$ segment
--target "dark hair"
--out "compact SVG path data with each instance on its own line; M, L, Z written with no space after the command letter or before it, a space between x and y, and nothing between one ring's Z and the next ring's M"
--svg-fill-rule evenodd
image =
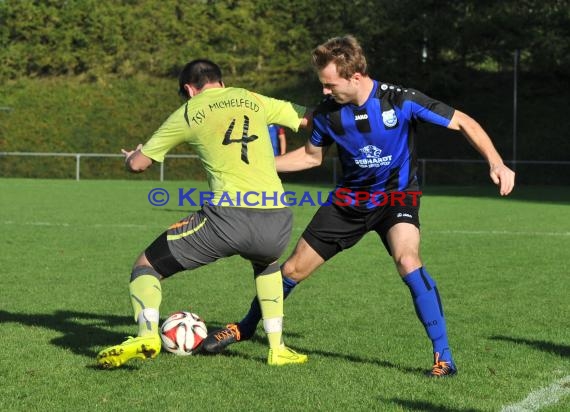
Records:
M317 70L322 70L331 62L335 63L339 76L348 80L356 71L367 76L367 65L364 53L356 38L350 35L332 38L315 48L312 53L312 63Z
M222 73L220 67L212 61L205 59L196 59L186 64L179 76L179 94L187 98L187 94L184 88L184 84L191 84L200 90L208 83L213 83L217 82L222 83Z

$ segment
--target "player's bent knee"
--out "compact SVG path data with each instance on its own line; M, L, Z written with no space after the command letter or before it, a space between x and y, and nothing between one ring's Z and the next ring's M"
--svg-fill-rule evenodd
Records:
M254 271L254 275L255 277L265 275L272 274L281 270L277 261L274 262L268 265L257 264L253 264Z
M394 256L394 260L397 268L400 275L403 276L417 269L423 265L418 255L412 254L403 254L398 256Z
M290 278L294 274L295 266L291 260L291 258L290 258L282 264L281 268L282 276L285 277Z
M282 276L286 278L290 279L298 283L307 278L311 274L306 269L302 268L297 265L295 260L288 260L283 264L281 268Z
M153 276L160 280L163 278L152 266L148 265L140 265L142 266L137 266L132 269L130 281L131 282L133 281L140 276L147 275Z
M145 266L152 266L148 260L144 252L142 252L137 258L134 264L133 265L133 270L138 267Z

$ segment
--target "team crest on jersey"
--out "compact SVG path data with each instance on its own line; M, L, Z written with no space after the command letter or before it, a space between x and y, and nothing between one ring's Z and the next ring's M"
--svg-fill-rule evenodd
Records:
M382 150L374 145L368 145L359 149L360 153L359 157L354 159L356 164L362 168L370 168L375 167L386 166L390 164L392 155L382 156Z
M382 117L384 125L388 128L392 128L396 127L397 123L397 119L396 114L394 109L393 109L386 111L382 112Z
M368 145L364 147L359 149L359 151L366 157L368 158L379 157L383 151L377 147L373 145Z

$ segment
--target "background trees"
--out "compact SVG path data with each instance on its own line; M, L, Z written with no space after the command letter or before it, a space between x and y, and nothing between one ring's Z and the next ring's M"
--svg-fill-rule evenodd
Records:
M331 36L346 33L354 33L366 47L372 66L399 73L403 71L413 77L420 63L430 68L451 64L455 68L497 71L511 69L513 49L522 49L522 63L526 70L568 75L570 68L569 54L570 6L567 0L509 0L498 2L490 0L402 0L398 1L328 0L210 0L2 0L0 4L0 79L5 80L24 76L107 75L130 76L139 73L160 76L171 76L189 56L207 55L223 63L230 74L258 82L266 82L287 74L297 74L308 70L307 52L316 44Z
M320 100L321 90L308 61L311 49L329 37L350 33L358 37L366 50L372 75L381 80L414 87L472 114L486 127L507 159L512 155L513 50L520 49L519 130L519 159L567 160L569 143L565 109L570 95L570 5L568 0L397 0L39 0L0 0L0 106L11 110L0 110L0 151L90 151L117 152L117 146L129 146L146 138L180 102L175 94L177 73L191 58L208 57L221 64L228 84L245 87L312 106ZM426 128L420 149L420 157L476 157L469 145L456 145L457 136Z

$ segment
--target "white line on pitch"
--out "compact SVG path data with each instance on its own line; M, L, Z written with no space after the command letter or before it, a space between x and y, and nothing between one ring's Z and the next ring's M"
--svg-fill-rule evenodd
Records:
M2 224L7 225L19 225L36 226L59 227L83 227L87 226L92 227L99 227L103 228L105 227L128 228L138 228L161 227L167 227L167 225L159 225L137 224L119 224L121 223L113 224L74 224L63 222L23 222L7 221L3 221Z
M550 386L533 391L523 400L517 403L504 406L501 410L501 412L526 412L537 411L547 406L555 404L561 400L564 397L570 394L570 375L568 375L550 385Z
M493 235L504 235L527 236L570 236L570 232L551 232L529 231L518 231L496 230L430 230L426 230L427 233L448 234L452 234Z
M166 229L169 225L151 224L123 224L119 223L113 224L75 224L64 222L27 222L5 221L0 221L0 225L34 226L55 227L81 227L104 228L139 228L143 229L154 228L162 228ZM295 227L294 230L301 231L305 229L304 227Z
M427 229L426 233L445 234L476 235L501 235L524 236L560 236L565 237L570 236L570 232L551 232L529 231L516 231L484 230L431 230ZM102 227L131 228L140 228L163 227L168 226L155 224L151 225L147 224L123 224L119 223L113 224L93 224L89 225L83 224L74 224L63 222L26 222L2 221L0 224L9 225L51 226L62 227L79 227L77 226ZM293 230L303 230L306 228L296 227Z

